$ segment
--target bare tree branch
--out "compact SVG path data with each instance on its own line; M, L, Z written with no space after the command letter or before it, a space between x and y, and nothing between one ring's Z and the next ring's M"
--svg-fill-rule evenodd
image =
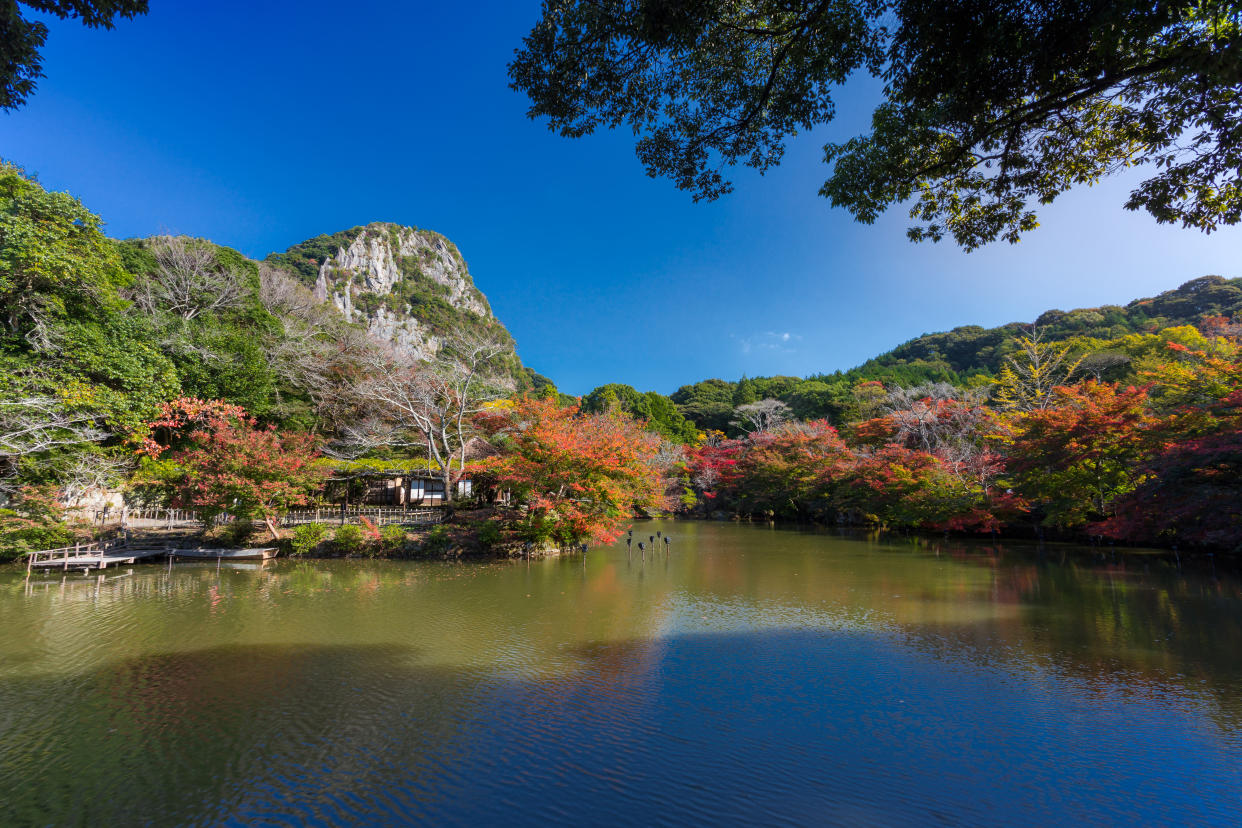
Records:
M362 329L350 324L330 305L316 301L311 291L280 269L260 264L260 300L268 311L281 322L280 335L267 337L262 344L268 363L283 381L307 393L319 415L332 423L348 422L359 401L354 392L358 374L375 353L375 346ZM346 439L335 444L344 451L354 451L343 447L350 441Z
M769 431L792 418L793 414L789 406L779 400L771 399L765 399L753 403L743 404L734 409L735 416L731 424L749 433L755 433Z
M92 491L105 490L116 485L134 464L130 457L96 452L82 452L75 456L72 462L61 474L61 490L63 503L70 505L79 503Z
M166 311L188 322L203 313L240 307L244 296L244 280L237 270L220 265L213 250L204 242L175 236L161 236L152 240L150 249L157 263L156 271L139 280L133 288L133 298L137 305L151 316Z
M101 441L110 435L97 425L99 419L96 415L66 411L59 401L51 396L33 394L0 399L0 489L7 488L2 480L14 475L21 460L59 447L80 445Z
M375 352L368 361L366 375L355 391L373 413L348 432L346 443L355 446L414 445L415 441L406 435L417 434L432 461L440 467L447 501L452 499L453 465L456 459L459 473L465 470L467 444L474 433L473 416L485 410L485 404L507 394L505 384L494 371L496 358L507 352L508 347L496 337L459 335L449 336L434 360L427 364L411 364L393 351Z

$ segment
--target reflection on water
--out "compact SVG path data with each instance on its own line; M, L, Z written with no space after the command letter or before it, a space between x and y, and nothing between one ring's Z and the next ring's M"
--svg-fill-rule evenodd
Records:
M636 535L665 531L674 538L670 555L627 556L624 545L564 560L480 565L348 561L278 562L264 566L146 566L89 576L0 576L0 825L404 824L412 821L643 824L701 822L880 824L977 823L1232 824L1242 801L1242 581L1205 564L1184 568L1162 555L925 542L882 542L745 526L672 522L639 526Z

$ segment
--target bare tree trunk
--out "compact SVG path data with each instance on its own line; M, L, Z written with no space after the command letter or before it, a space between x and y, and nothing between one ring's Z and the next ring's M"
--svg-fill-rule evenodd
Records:
M450 457L449 462L442 467L441 476L444 488L444 497L442 502L446 505L451 504L453 497L452 465Z
M263 517L268 530L275 541L279 541L280 539L278 528L275 524L271 516L265 513Z

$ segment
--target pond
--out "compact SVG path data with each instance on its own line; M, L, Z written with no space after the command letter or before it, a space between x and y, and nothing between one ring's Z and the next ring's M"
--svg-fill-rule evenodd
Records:
M668 521L636 524L635 538L670 535L669 554L627 555L625 544L555 560L477 564L349 561L279 561L264 566L146 565L91 574L0 574L0 825L396 825L410 823L734 824L1236 824L1242 800L1242 581L1206 559L1180 562L1163 553L874 538L731 524Z

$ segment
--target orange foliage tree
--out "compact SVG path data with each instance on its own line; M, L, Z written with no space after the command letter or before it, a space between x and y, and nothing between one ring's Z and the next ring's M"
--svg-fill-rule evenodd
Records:
M617 412L585 414L575 407L561 408L549 400L522 398L507 411L509 428L504 454L479 463L479 470L513 493L522 507L515 520L519 534L528 541L565 546L585 542L599 544L614 541L637 509L660 506L664 484L656 457L662 440L627 415Z
M1116 500L1112 515L1092 529L1119 540L1146 542L1154 540L1242 551L1242 356L1235 344L1223 341L1222 353L1185 352L1188 360L1179 370L1152 376L1172 393L1164 395L1186 403L1152 429L1160 448L1141 468L1144 478L1136 488Z
M1143 479L1142 463L1153 451L1152 427L1159 421L1149 410L1147 390L1143 388L1127 387L1092 380L1078 385L1057 387L1057 405L1017 415L1013 422L1013 435L1007 442L1008 468L1017 490L1031 501L1040 503L1047 523L1062 527L1075 527L1110 514L1112 500L1133 490Z

